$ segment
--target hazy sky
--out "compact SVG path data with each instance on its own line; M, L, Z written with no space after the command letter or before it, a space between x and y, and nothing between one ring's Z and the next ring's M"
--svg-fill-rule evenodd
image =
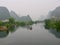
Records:
M28 14L29 14L33 20L37 20L38 18L42 19L46 17L43 16L46 16L49 11L54 9L59 6L60 6L60 0L0 0L0 6L5 6L6 7L11 11L12 10L16 12L19 16L24 16ZM41 17L43 18L40 18Z

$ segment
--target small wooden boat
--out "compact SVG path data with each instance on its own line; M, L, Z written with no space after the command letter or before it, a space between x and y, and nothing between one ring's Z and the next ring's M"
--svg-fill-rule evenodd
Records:
M30 27L30 30L32 30L32 27Z

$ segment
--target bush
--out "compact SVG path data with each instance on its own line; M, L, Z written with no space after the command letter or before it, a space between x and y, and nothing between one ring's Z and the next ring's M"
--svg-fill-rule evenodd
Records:
M14 18L9 18L9 23L15 23L15 22Z
M32 25L34 23L31 21L26 23L28 25Z
M50 20L45 20L45 28L48 29L52 26L51 25Z
M60 21L58 21L55 23L56 27L55 27L57 31L60 31Z
M1 22L0 20L0 26L4 25L3 24L2 20Z
M50 28L55 29L58 31L60 31L60 21L57 21L45 20L45 28L50 29Z
M25 26L26 25L25 22L20 22L20 26Z

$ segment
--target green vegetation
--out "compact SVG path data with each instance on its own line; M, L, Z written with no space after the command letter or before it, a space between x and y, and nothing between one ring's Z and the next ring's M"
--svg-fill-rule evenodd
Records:
M30 21L30 22L25 23L28 25L31 25L35 22Z
M45 28L50 29L51 28L52 29L56 29L56 31L60 31L60 19L59 21L55 20L56 21L52 20L45 20Z
M19 24L20 26L24 26L27 25L23 22L20 22Z
M15 22L16 25L19 26L31 25L34 23L31 21L29 22Z
M9 23L14 24L15 22L14 18L9 18Z
M9 18L9 21L7 22L8 21L4 22L0 21L0 26L4 26L7 27L8 30L12 32L14 31L15 27L28 25L32 25L34 23L32 21L28 22L17 22L13 19L15 18Z
M0 20L0 26L4 25L3 24L2 20L1 22Z

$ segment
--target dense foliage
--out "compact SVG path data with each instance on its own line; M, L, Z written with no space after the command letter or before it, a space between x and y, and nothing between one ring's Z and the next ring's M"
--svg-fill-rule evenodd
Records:
M60 31L60 21L49 20L45 20L45 28L50 29L50 28L53 29L57 29L55 30Z
M32 25L34 23L32 21L28 22L17 22L13 19L15 18L9 18L9 21L8 22L4 22L0 21L0 26L4 26L8 28L7 29L11 31L15 29L15 27L21 26Z

